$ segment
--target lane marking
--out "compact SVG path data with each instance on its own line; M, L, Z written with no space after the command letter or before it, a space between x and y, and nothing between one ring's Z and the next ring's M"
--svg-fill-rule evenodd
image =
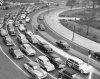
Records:
M87 79L92 79L93 70L92 70L89 75L89 78Z
M5 53L1 46L0 45L0 49L5 56L18 68L28 77L30 76L17 64Z

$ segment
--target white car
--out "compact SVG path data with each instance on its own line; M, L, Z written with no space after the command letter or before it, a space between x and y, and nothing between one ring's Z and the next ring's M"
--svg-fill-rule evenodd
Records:
M21 19L25 19L26 15L27 14L22 13L24 14L21 14Z
M24 34L20 34L17 36L17 40L22 44L29 43L29 41L27 40L25 35Z
M68 66L80 71L82 74L89 74L93 68L91 65L89 65L82 60L76 57L72 56L73 57L68 58L66 62L66 66L67 64Z
M26 29L24 25L25 24L19 24L18 28L19 28L20 31L26 31Z
M25 31L26 37L31 43L36 44L40 41L35 37L35 36L29 29L26 33Z
M28 24L30 21L30 17L26 17L25 20Z
M20 47L21 50L28 56L33 56L37 53L36 52L29 44L22 44Z
M10 19L7 21L7 26L9 24L13 24L14 22L14 20Z
M37 56L39 57L35 60L40 64L41 67L47 71L51 71L55 70L55 67L49 60L46 56Z
M47 77L48 73L47 75L47 71L46 73L42 68L41 69L38 63L33 61L31 62L30 60L28 63L24 64L24 68L30 73L34 76L35 76L36 79L45 79L43 78Z

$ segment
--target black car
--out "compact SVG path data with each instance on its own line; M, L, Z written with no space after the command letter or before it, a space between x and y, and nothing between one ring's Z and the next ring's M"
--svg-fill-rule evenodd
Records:
M8 28L8 32L11 36L15 36L16 34L15 30L13 26L14 25L9 25Z
M60 57L59 55L52 53L50 54L47 55L47 56L52 63L53 65L54 63L55 67L60 68L64 68L65 67L65 63L64 62Z
M24 55L19 48L15 47L11 47L10 49L9 47L9 53L16 59L20 59L24 57Z
M39 30L41 31L45 31L45 28L43 24L39 24L38 27Z
M43 51L45 52L43 53L49 54L53 52L53 50L47 43L43 42L39 42L38 45L39 48Z
M100 59L100 52L96 52L93 54L94 58L99 59Z
M63 49L65 49L69 50L71 46L65 41L64 40L60 40L56 42L56 45Z
M77 74L73 69L65 68L63 69L60 70L60 72L59 70L57 74L59 78L64 79L75 79L77 76Z

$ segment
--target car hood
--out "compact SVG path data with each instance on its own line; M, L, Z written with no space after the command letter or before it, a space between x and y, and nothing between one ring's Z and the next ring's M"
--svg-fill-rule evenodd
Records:
M39 76L44 76L46 74L41 70L34 70L34 73Z
M86 71L89 71L93 69L93 67L92 66L87 64L88 63L85 63L81 65L80 64L80 68Z
M30 48L26 49L27 52L31 54L32 53L36 54L35 53L35 50L31 49L33 48Z

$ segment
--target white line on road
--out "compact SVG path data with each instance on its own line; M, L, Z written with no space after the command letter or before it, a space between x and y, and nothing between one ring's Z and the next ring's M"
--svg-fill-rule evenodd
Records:
M30 76L17 64L5 53L1 46L0 45L0 49L5 56L18 68L28 77Z

